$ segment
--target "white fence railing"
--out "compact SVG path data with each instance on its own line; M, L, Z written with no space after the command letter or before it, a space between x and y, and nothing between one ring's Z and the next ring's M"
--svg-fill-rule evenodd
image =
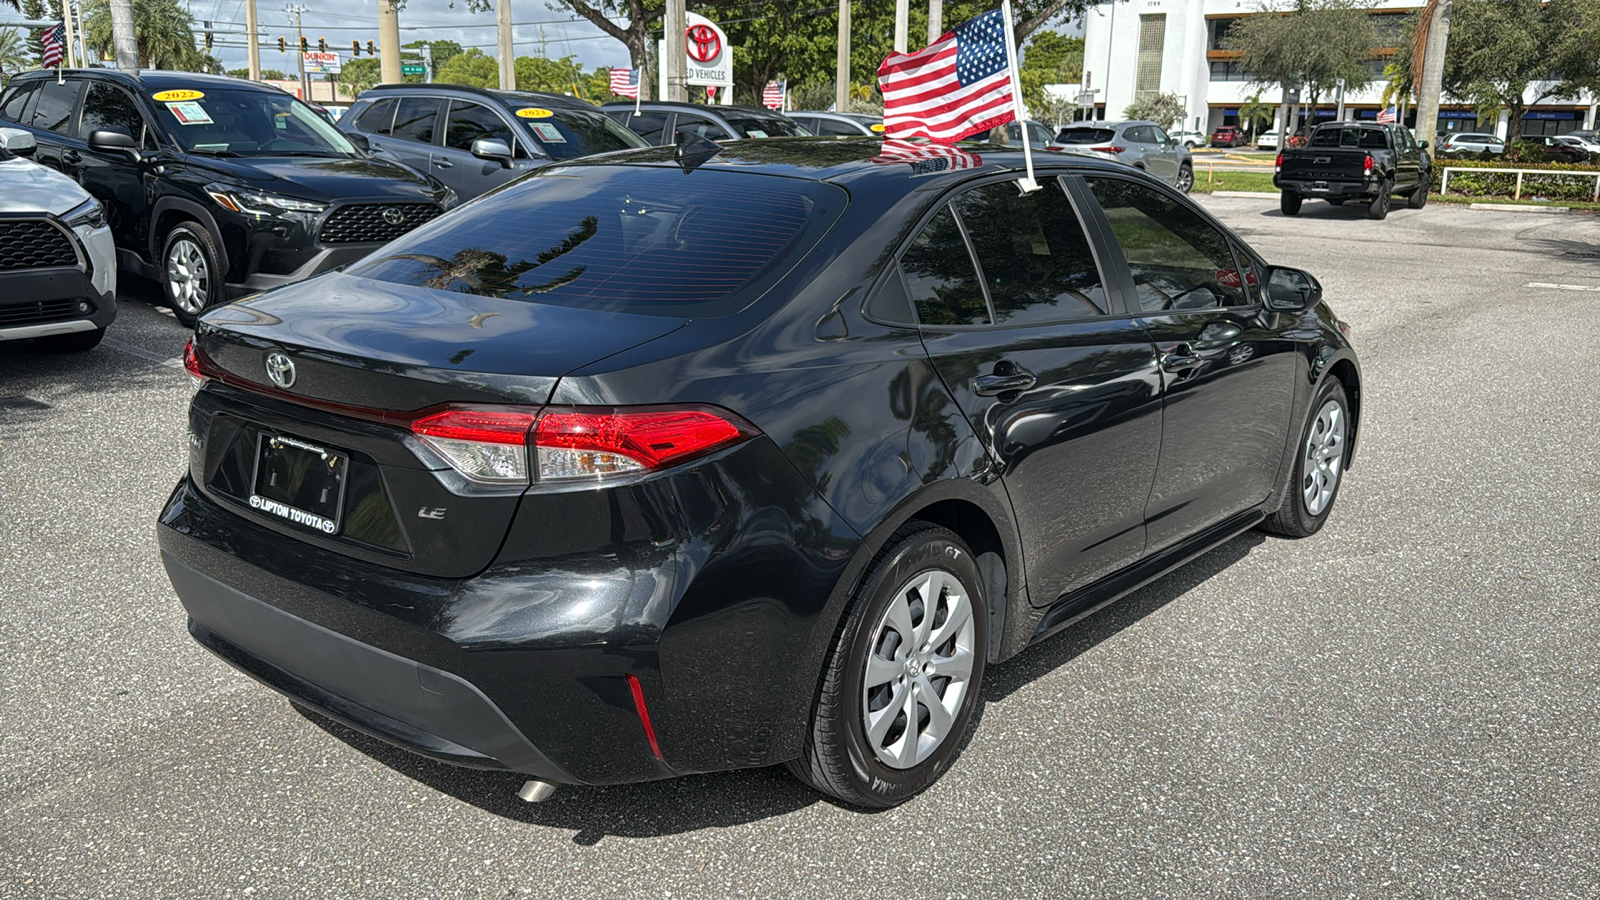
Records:
M1501 175L1516 174L1514 198L1520 200L1524 185L1524 175L1594 178L1596 182L1592 201L1600 204L1600 171L1592 172L1540 169L1483 168L1480 167L1445 167L1439 190L1441 194L1447 193L1451 172L1470 173L1481 173Z

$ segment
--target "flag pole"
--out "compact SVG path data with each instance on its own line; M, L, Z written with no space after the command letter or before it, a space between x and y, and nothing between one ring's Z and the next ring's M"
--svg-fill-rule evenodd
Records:
M1005 46L1013 103L1014 119L1018 126L1025 159L1026 177L1018 183L1023 194L1039 190L1040 186L1035 179L1032 155L1025 121L1016 48L1013 41L1014 27L1010 0L1003 0L1002 7L1004 30L1003 42Z

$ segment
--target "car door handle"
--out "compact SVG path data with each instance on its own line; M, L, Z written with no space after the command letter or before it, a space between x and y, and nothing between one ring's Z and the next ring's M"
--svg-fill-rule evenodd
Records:
M1010 392L1029 390L1036 385L1037 379L1034 374L1013 364L997 364L995 374L975 376L972 380L972 389L975 394L982 396L994 396Z
M449 168L453 167L453 163L446 159L437 159L432 162L436 167L443 168Z
M1200 357L1194 354L1191 347L1186 342L1163 348L1160 358L1160 365L1163 370L1170 372L1180 372L1200 366L1205 361Z
M81 162L82 158L81 154L74 149L65 149L62 155L63 162L74 164Z

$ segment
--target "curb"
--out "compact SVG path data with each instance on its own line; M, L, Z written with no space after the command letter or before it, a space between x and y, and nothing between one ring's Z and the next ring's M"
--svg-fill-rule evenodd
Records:
M1281 195L1277 192L1261 192L1219 190L1210 192L1210 196L1229 198L1276 198Z
M1472 203L1467 207L1472 210L1523 213L1564 214L1570 211L1570 207L1558 206L1545 206L1510 204L1494 204Z

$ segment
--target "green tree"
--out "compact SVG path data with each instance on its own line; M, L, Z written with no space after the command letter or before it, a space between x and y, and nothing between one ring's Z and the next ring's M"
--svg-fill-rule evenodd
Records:
M1238 118L1240 125L1244 127L1247 135L1253 136L1260 127L1271 123L1274 115L1274 108L1272 104L1263 102L1259 90L1238 108Z
M187 71L221 71L214 58L196 48L192 16L175 0L132 0L141 67ZM84 41L88 48L105 56L112 52L112 26L108 0L85 0L82 7L83 13Z
M0 75L8 77L34 65L34 55L29 46L28 36L23 32L14 28L0 29Z
M580 89L580 83L586 80L586 75L574 55L557 59L535 56L522 56L515 59L515 83L518 90L537 91L562 94L569 93L576 95Z
M1035 34L1023 50L1019 68L1025 105L1036 118L1059 112L1059 104L1045 90L1045 85L1076 83L1081 79L1084 48L1083 38L1066 36L1052 31L1040 31Z
M355 96L377 85L381 79L381 64L379 59L372 57L365 57L348 60L344 62L337 77L339 84L343 85L351 96Z
M459 43L449 40L437 40L433 41L417 40L402 45L403 49L414 50L419 50L424 47L431 47L431 55L435 73L452 58L462 53L463 49ZM419 77L418 83L424 80ZM420 58L421 53L415 55Z
M274 69L262 69L260 72L260 81L280 81L289 80L289 76L281 71ZM244 79L248 79L249 75L249 68L230 69L225 73L232 77Z
M452 58L439 69L435 76L435 81L439 83L453 84L492 89L497 88L499 84L499 70L497 61L476 48L471 48Z
M1228 48L1241 51L1240 65L1252 82L1266 88L1280 88L1287 91L1304 89L1313 108L1321 97L1332 95L1340 78L1345 81L1347 91L1359 91L1372 81L1369 62L1379 37L1364 0L1296 0L1283 12L1264 4L1254 14L1237 22L1229 32ZM1285 130L1291 129L1300 116L1297 103Z
M1562 0L1546 3L1535 0L1455 0L1451 14L1449 44L1444 66L1443 89L1446 94L1469 101L1482 109L1509 112L1508 145L1521 138L1526 107L1557 98L1571 98L1600 86L1600 9L1600 0Z
M1174 94L1151 92L1139 98L1126 108L1124 115L1130 119L1149 120L1164 129L1169 130L1186 116L1186 109L1178 96Z

